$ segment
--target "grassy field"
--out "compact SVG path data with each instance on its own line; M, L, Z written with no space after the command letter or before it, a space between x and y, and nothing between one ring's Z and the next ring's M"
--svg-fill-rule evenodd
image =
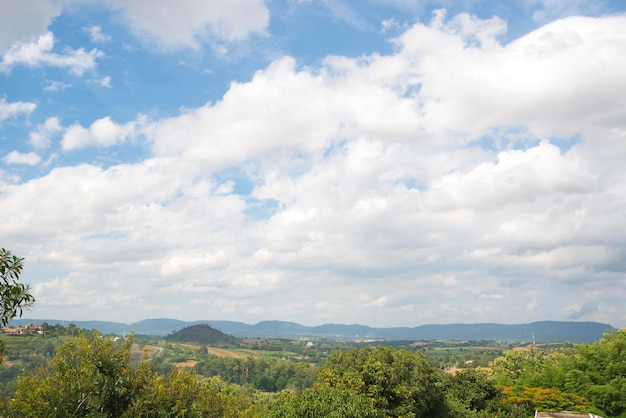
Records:
M224 357L237 358L244 359L250 357L258 358L263 356L261 354L252 350L244 349L228 349L212 347L207 347L207 350L210 355L214 355L220 357Z

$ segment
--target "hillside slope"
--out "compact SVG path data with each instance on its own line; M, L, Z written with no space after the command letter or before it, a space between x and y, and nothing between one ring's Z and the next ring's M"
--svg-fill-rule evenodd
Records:
M196 324L182 329L169 335L165 338L167 341L178 342L186 342L217 346L230 346L238 344L238 339L230 335L225 334L205 324Z

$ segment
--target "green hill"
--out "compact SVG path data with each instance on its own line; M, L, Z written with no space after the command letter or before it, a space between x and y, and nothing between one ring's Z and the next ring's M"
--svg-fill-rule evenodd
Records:
M225 334L217 330L206 324L197 324L182 329L167 336L165 339L172 342L186 342L217 346L228 346L237 345L239 341L238 339L230 335Z

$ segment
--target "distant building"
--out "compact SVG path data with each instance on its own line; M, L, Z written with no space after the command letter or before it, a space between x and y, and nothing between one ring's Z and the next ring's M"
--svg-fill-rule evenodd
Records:
M305 348L309 349L314 348L314 343L310 341L309 341L305 344Z
M42 327L42 324L35 324L29 323L24 326L24 327L28 334L37 333L42 335L45 333Z
M10 336L20 335L24 335L26 332L25 328L20 326L21 327L4 327L0 329L0 332Z
M41 325L42 324L28 324L23 327L19 326L15 327L6 327L0 328L0 332L6 335L12 336L23 335L29 335L37 333L42 335L45 333Z

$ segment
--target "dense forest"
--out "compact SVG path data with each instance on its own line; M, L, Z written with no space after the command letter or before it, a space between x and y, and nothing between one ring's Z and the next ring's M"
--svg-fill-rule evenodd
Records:
M132 334L123 338L75 328L42 324L43 335L5 337L6 353L0 371L3 387L0 417L57 417L78 416L101 417L477 417L532 417L535 410L556 411L564 410L591 412L606 417L626 417L626 330L612 332L593 344L528 346L520 350L487 350L486 343L456 342L459 347L454 351L440 346L441 341L407 345L398 342L361 344L334 342L316 342L315 347L302 341L272 340L248 341L229 351L230 356L210 354L221 349L195 344L140 337ZM489 352L493 354L485 367L463 359L471 352L481 359ZM442 352L460 368L442 367Z

